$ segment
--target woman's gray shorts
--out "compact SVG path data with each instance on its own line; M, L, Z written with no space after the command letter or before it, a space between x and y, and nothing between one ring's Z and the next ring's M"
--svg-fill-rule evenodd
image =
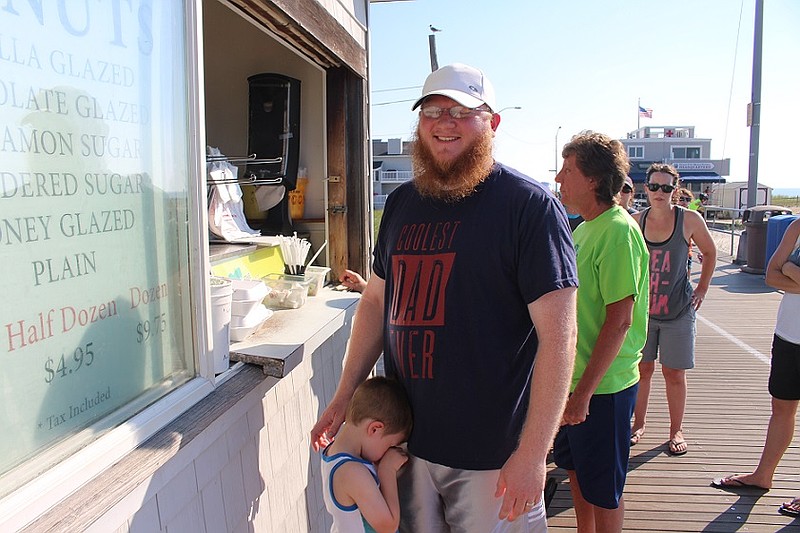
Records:
M691 306L683 314L672 320L659 320L650 318L648 322L648 331L646 343L642 351L643 356L642 362L655 362L657 355L662 365L672 369L690 369L694 367L694 358L696 331L696 312Z

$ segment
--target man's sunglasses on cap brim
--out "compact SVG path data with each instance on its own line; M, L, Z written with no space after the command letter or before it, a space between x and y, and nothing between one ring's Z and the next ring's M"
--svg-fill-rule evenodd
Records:
M470 117L482 112L491 112L487 106L483 105L476 108L471 108L460 105L456 105L449 108L444 108L428 104L421 107L420 112L424 117L431 119L437 119L441 117L443 113L447 112L452 119L461 119Z

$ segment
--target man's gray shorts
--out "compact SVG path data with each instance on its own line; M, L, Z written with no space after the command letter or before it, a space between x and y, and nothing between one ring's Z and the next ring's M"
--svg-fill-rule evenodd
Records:
M642 351L643 357L641 362L651 362L656 360L657 354L662 365L672 369L690 369L694 367L694 360L696 329L696 312L691 306L682 315L672 320L659 320L650 318L648 322L648 331L646 343Z
M479 471L455 469L420 459L409 454L409 460L401 471L398 482L401 512L400 533L547 533L546 516L542 498L531 511L512 522L497 519L503 499L494 497L500 470Z

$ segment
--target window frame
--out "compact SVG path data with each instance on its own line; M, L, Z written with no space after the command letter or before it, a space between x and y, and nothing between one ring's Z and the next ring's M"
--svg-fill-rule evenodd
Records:
M632 160L644 159L644 145L628 145L627 150L628 158ZM632 151L641 153L638 155L632 155L631 153Z
M672 159L703 159L702 146L698 145L683 145L681 146L670 146L670 153ZM697 157L687 157L689 150L697 150ZM676 157L675 152L676 149L684 151L684 157Z
M188 252L189 296L195 310L184 333L188 340L186 349L191 350L195 361L195 376L122 423L0 499L0 524L15 529L21 528L127 455L174 419L196 404L242 368L241 363L237 363L224 373L214 376L212 355L213 341L209 292L210 265L207 233L208 219L206 207L205 150L204 76L202 56L202 0L178 0L183 4L185 36L184 48L189 116L186 122L188 157L188 175L201 177L188 182L187 193Z

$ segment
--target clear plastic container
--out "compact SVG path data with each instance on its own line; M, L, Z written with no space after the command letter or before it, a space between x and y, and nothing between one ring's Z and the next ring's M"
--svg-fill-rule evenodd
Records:
M318 292L325 284L327 276L331 269L329 267L313 266L308 266L305 270L305 279L310 282L308 294L310 296L315 296Z
M263 280L271 290L264 300L265 304L272 308L295 309L300 307L306 303L311 282L310 280L306 280L304 276L293 276L282 274L269 274Z

